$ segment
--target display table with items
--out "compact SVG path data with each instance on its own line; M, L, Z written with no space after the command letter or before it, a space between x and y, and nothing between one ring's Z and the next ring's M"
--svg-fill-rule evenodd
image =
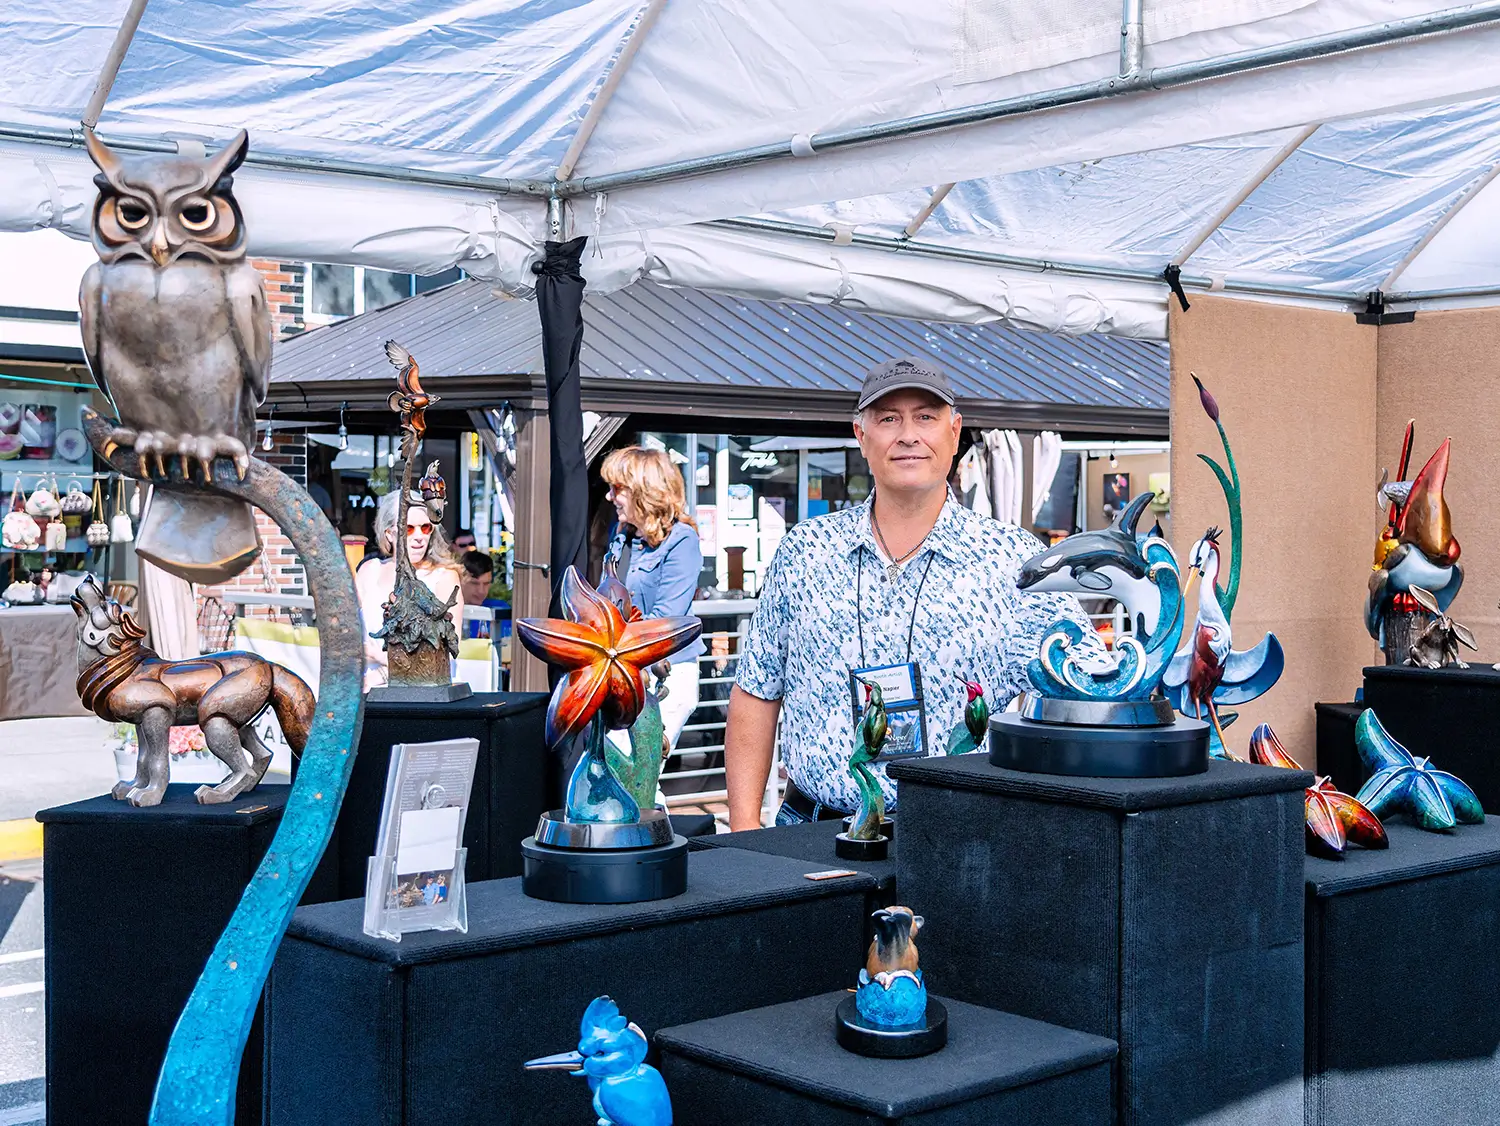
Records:
M191 784L171 784L157 807L143 810L107 795L38 812L44 827L47 1118L56 1123L145 1122L168 1039L198 976L280 823L289 786L266 785L224 804L199 804ZM237 1123L261 1123L262 1022L257 1015L245 1048L236 1099ZM332 866L325 861L309 885L303 902L320 902L332 893Z
M1213 761L1205 773L1162 779L1091 778L1020 773L994 767L981 754L891 764L901 787L901 849L896 876L904 898L942 922L923 945L924 968L947 992L968 1001L1113 1039L1121 1045L1115 1091L1118 1120L1138 1123L1218 1122L1275 1126L1300 1119L1302 1108L1302 872L1306 772Z
M399 944L363 934L361 901L326 904L297 912L278 954L267 995L267 1123L274 1124L442 1123L446 1126L520 1126L567 1121L579 1092L522 1073L523 1062L576 1040L579 1015L594 997L607 993L645 1029L680 1024L842 988L861 957L865 910L876 881L862 873L826 881L805 878L822 866L737 849L712 849L690 855L688 890L676 898L625 905L565 904L527 897L519 877L468 886L468 931L406 934Z
M704 835L690 839L692 849L732 848L792 858L830 870L853 868L878 880L870 902L870 910L896 903L896 862L899 840L892 838L888 860L852 862L841 860L835 853L835 837L843 828L839 819L729 833Z
M334 846L337 850L338 899L364 895L368 859L374 852L392 750L395 745L465 738L479 739L480 747L463 840L467 853L466 878L470 883L521 873L520 840L532 831L540 814L547 808L545 781L546 753L542 735L547 699L544 693L476 693L460 701L434 703L408 703L368 700L358 754L339 818Z
M1351 850L1342 860L1306 859L1306 1121L1308 1125L1500 1122L1500 844L1500 824L1493 820L1438 833L1387 820L1389 848L1377 851Z
M0 607L0 715L8 719L89 714L79 701L75 683L77 675L77 619L70 605L49 605Z
M655 1039L675 1109L674 1126L758 1126L763 1123L882 1126L905 1123L939 1126L1062 1123L1078 1126L1111 1123L1110 1066L1117 1049L1111 1040L945 998L951 1031L944 1050L909 1061L868 1058L842 1049L832 1034L832 1014L846 994L835 992L658 1030Z
M1500 810L1500 759L1494 752L1495 717L1500 713L1500 672L1486 666L1428 669L1409 666L1377 666L1364 669L1364 705L1376 711L1387 731L1415 755L1434 757L1445 767L1465 780L1488 812Z

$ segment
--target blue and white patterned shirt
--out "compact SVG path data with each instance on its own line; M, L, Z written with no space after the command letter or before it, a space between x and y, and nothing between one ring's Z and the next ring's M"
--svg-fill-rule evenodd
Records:
M963 678L981 683L993 713L1027 687L1026 669L1048 627L1064 616L1084 626L1086 640L1095 637L1080 606L1070 595L1021 593L1015 585L1022 564L1043 546L1026 531L974 513L949 498L923 547L890 582L870 526L870 502L794 524L782 541L768 570L739 660L736 682L741 689L761 699L781 699L781 750L790 778L808 798L849 811L858 804L858 792L848 766L854 739L849 671L861 666L856 610L856 576L861 573L865 666L880 666L906 661L908 628L912 629L911 658L920 665L927 716L928 753L941 755L967 701ZM889 807L895 803L896 786L876 767ZM922 603L912 611L919 583Z

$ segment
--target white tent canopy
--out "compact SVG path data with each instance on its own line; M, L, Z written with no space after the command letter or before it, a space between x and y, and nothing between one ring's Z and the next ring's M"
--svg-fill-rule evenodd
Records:
M252 162L236 176L255 254L433 273L455 264L512 292L524 291L547 228L549 192L567 198L572 232L594 236L584 267L597 288L642 278L754 297L831 302L903 316L973 322L1001 319L1050 331L1164 335L1169 264L1189 287L1358 306L1372 290L1420 304L1487 301L1500 291L1500 68L1500 1L1448 9L1425 0L965 0L921 5L881 0L397 0L371 7L326 0L150 0L99 123L110 143L148 148L218 146L240 125L252 132ZM0 77L0 230L87 233L93 170L78 145L78 123L129 0L36 0L0 14L8 48ZM1144 58L1120 49L1122 28L1144 39Z

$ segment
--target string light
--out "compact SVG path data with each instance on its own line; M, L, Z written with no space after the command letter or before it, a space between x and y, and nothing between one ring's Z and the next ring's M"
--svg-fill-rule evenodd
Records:
M1111 448L1109 460L1109 465L1111 469L1118 469L1118 461L1115 450Z
M347 409L347 401L343 401L340 406L340 420L338 430L338 435L339 441L338 448L343 451L348 449L348 440L347 429L345 423L345 413Z
M261 448L264 452L269 452L273 449L272 433L276 408L276 404L273 403L270 408L267 424Z

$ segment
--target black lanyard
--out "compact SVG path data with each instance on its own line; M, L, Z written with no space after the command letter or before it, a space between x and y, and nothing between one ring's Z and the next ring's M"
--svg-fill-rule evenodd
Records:
M865 544L860 544L857 554L856 600L856 616L861 668L868 667L865 651L862 628L862 566L863 554L867 548ZM912 659L912 648L915 619L921 595L935 552L930 548L914 598L908 631L905 663L910 664Z

